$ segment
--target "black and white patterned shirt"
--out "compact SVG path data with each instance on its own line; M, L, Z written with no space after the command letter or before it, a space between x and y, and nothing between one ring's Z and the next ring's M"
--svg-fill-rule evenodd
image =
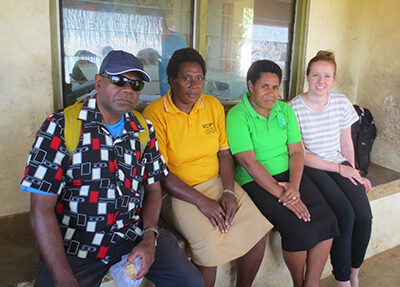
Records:
M97 107L95 95L86 99L78 117L82 121L81 134L77 148L71 158L65 146L64 137L64 111L58 111L49 116L38 131L36 139L30 152L24 177L21 183L21 189L26 191L50 194L54 194L58 196L55 210L63 238L64 247L67 255L72 255L82 258L97 257L108 263L113 246L121 240L137 241L142 233L143 226L141 210L144 192L143 185L150 184L158 181L169 172L166 164L159 151L154 129L151 122L147 120L149 131L149 140L141 156L138 133L144 130L135 116L131 113L126 113L124 127L121 135L114 139L107 128Z

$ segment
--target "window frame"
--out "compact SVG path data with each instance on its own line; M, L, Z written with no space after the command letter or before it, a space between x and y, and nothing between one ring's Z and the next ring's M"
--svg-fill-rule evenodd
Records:
M302 92L304 79L306 40L307 36L306 31L309 13L310 0L295 0L293 27L290 40L291 42L289 57L288 86L288 91L287 95L283 95L285 100L289 100ZM64 80L65 76L64 65L64 40L62 36L62 17L61 4L62 0L50 1L50 17L51 39L52 61L52 78L53 86L54 108L59 109L64 107ZM208 0L190 0L192 13L190 21L190 34L188 46L196 48L203 57L206 55L207 45L206 37L207 9L207 4Z

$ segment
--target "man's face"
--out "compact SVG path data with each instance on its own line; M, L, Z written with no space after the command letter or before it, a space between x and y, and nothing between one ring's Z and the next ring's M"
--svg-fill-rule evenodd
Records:
M129 111L133 110L136 106L140 95L140 91L136 91L132 90L131 85L127 83L124 87L120 87L112 83L110 79L104 77L98 74L95 76L97 95L97 104L99 109L106 124L113 124L119 121L124 114ZM142 76L136 72L129 72L120 75L132 80L138 80L143 81Z

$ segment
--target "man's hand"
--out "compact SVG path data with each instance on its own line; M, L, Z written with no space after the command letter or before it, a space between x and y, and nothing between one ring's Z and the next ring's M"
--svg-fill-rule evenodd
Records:
M142 268L140 272L135 275L135 280L142 278L149 270L155 259L155 250L156 252L155 243L155 234L152 232L146 232L143 237L143 239L140 243L135 246L128 256L127 261L127 265L131 264L135 257L142 257Z
M225 212L225 225L228 230L232 225L233 219L235 215L238 208L237 200L236 199L234 195L228 192L223 192L221 197L220 199L220 203L222 206Z
M225 224L225 219L226 215L225 211L219 202L216 201L205 196L204 197L198 205L199 210L209 219L214 228L219 228L219 229L221 233L225 233L229 230Z

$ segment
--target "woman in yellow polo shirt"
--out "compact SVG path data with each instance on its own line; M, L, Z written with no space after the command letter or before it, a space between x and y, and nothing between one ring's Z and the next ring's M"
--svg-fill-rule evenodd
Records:
M205 287L214 286L217 266L236 259L238 265L237 286L251 286L262 260L265 246L265 235L272 226L261 214L248 196L238 184L234 182L234 167L226 137L224 108L216 98L202 93L206 71L205 63L201 55L193 48L185 48L175 52L169 62L167 69L168 80L171 87L167 95L154 101L145 109L144 114L154 125L160 150L171 171L162 183L163 189L168 191L163 203L162 215L170 225L186 238L192 251L192 260L204 277Z
M243 95L243 100L229 111L227 118L227 134L232 153L237 160L235 180L243 187L266 218L271 221L281 234L284 260L292 276L293 286L298 287L319 286L320 277L326 262L332 242L332 238L338 235L338 228L336 218L317 188L306 176L302 175L303 170L304 154L300 133L295 114L288 104L278 100L282 71L276 63L266 60L259 60L252 64L247 74L247 83L249 91Z

